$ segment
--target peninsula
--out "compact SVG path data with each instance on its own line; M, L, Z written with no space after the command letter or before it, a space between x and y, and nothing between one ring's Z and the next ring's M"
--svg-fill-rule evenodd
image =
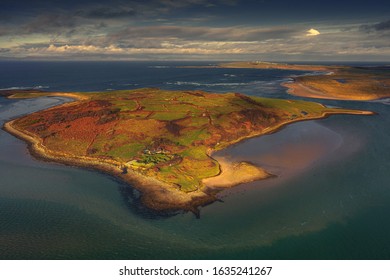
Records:
M323 118L333 114L348 114L369 115L373 112L334 108L328 108L318 103L302 101L273 99L248 96L238 93L215 94L201 91L170 91L151 88L144 89L84 93L73 92L9 91L3 94L9 98L31 98L43 96L62 96L73 97L75 101L24 116L8 122L4 125L5 130L29 143L30 151L37 157L67 164L97 169L121 179L131 185L142 193L142 201L147 207L157 210L185 210L197 212L197 207L215 201L217 193L225 188L232 187L240 183L267 178L274 175L248 162L219 162L212 158L213 152L227 147L244 139L274 132L284 125L299 121Z
M222 68L241 68L264 69L298 70L301 71L313 71L320 72L316 75L304 75L292 77L293 81L281 84L288 88L288 92L293 95L307 97L325 99L352 100L372 100L390 97L390 66L362 67L341 66L335 65L326 66L322 65L287 64L255 61L253 62L240 62L222 63L215 67Z

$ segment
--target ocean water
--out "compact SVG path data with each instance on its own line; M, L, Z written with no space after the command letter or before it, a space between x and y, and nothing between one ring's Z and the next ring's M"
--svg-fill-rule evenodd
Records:
M201 208L200 220L190 213L178 213L174 215L160 215L146 209L138 202L136 194L131 187L110 176L94 171L36 160L30 155L24 142L0 130L0 259L390 259L390 175L390 129L389 100L365 102L318 100L327 105L376 111L376 116L358 116L340 115L321 120L301 122L289 125L277 133L250 139L219 152L214 156L254 162L277 174L276 178L242 185L220 194L221 201ZM305 99L288 95L280 83L289 80L291 75L310 74L305 72L276 70L176 68L185 65L202 65L206 63L137 62L0 62L0 88L33 88L64 91L99 91L148 87L187 90L199 89L217 93L238 92L258 96L297 99ZM10 100L0 97L0 124L15 117L68 101L64 98L45 98L26 100Z

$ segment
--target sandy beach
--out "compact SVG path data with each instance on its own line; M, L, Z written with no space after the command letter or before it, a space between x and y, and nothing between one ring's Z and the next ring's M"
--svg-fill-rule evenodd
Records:
M3 129L18 138L27 142L30 153L39 159L47 161L53 161L73 166L96 169L121 179L142 193L142 202L148 207L154 210L163 211L188 210L198 214L198 207L212 202L216 200L215 194L223 189L233 187L239 184L267 178L273 176L260 168L247 163L234 163L230 162L225 159L217 159L221 167L221 173L217 176L203 180L206 186L205 190L199 190L188 193L181 191L174 186L169 185L150 177L146 177L134 171L130 170L124 173L121 164L113 160L92 158L83 156L77 157L62 153L46 149L39 138L25 131L18 130L13 124L14 120L5 124Z
M263 169L252 164L248 162L231 162L225 158L219 157L214 157L220 165L221 173L217 176L204 179L203 182L207 187L214 188L224 188L233 187L240 184L268 178L274 176Z
M316 75L303 75L296 77L291 77L294 81L281 84L287 88L289 94L297 96L313 98L341 100L350 100L365 101L386 98L390 96L388 89L390 84L390 78L387 71L379 68L377 72L375 69L333 65L328 66L316 65L290 64L263 62L233 62L218 64L217 68L237 68L260 69L272 69L291 70L320 72Z
M370 94L361 94L363 93L357 94L346 93L342 91L338 92L340 93L329 94L315 88L313 88L297 81L293 81L295 82L290 82L282 83L282 87L283 86L287 88L287 92L292 95L304 97L324 99L341 100L357 100L364 101L375 100L381 98L381 96L377 96Z
M249 138L257 137L267 134L274 133L286 125L300 121L325 118L333 114L347 114L370 115L374 112L343 109L333 109L317 104L321 113L309 115L305 114L298 115L259 129L254 129L249 133L231 140L225 143L207 151L207 155L213 160L217 161L219 165L219 171L218 176L204 177L200 186L190 191L183 191L179 186L142 173L123 162L110 157L95 157L84 153L78 154L70 153L65 150L51 149L45 145L45 140L32 132L28 131L28 126L22 129L16 125L18 119L7 122L3 129L28 143L31 154L40 159L58 162L69 165L99 170L122 180L141 192L141 200L149 208L160 211L184 210L198 213L198 207L217 200L215 195L222 190L236 186L240 184L268 178L274 176L265 170L248 162L231 162L225 158L213 158L213 152L220 150ZM74 98L74 102L66 103L55 107L56 110L80 104L90 97L67 92L48 93L39 93L39 96L57 96ZM28 96L9 95L13 98L28 98Z
M220 165L220 173L216 176L202 180L206 187L204 189L188 192L181 191L174 186L165 183L153 178L144 176L138 172L128 169L126 173L123 172L123 165L115 160L105 159L100 159L84 156L74 156L60 152L46 149L41 139L25 131L20 131L13 125L14 121L9 121L4 126L4 130L21 139L28 143L30 152L36 157L40 159L58 162L73 166L96 169L121 179L135 188L142 193L142 202L149 208L160 211L185 210L198 214L198 207L212 202L217 200L215 194L224 189L233 187L243 183L265 179L274 176L263 169L246 162L230 162L226 159L220 158L216 159ZM290 123L301 121L300 119L284 122L278 125L239 139L235 143L239 142L246 139L276 132L284 126ZM358 114L369 115L374 113L366 111L350 111L345 114ZM317 119L327 117L329 114L325 112L322 116L315 118ZM69 93L62 96L70 97ZM60 106L66 106L66 104Z
M144 204L152 209L161 211L168 210L178 210L182 209L190 211L197 212L197 207L215 200L214 196L201 191L197 191L189 193L185 193L175 188L153 178L143 176L140 174L129 169L125 175L123 172L123 166L119 163L113 160L92 158L83 156L76 157L62 153L49 150L44 147L41 140L28 132L19 130L13 126L13 120L5 123L3 129L18 138L27 142L30 153L36 158L47 161L53 161L72 166L96 169L121 179L135 188L142 192L142 200Z

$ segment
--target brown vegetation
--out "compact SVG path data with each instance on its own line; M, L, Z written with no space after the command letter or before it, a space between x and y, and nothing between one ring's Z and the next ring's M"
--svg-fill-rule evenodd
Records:
M221 167L219 162L212 158L212 151L219 150L247 138L272 132L286 124L297 121L320 118L333 114L370 114L370 112L327 108L318 103L250 97L235 93L218 94L196 91L167 91L155 89L137 89L139 90L93 93L64 93L65 96L74 96L79 99L74 102L55 107L19 118L6 124L5 129L30 143L34 153L46 159L103 170L128 182L143 193L143 200L149 207L160 210L167 209L182 209L195 211L196 207L215 200L215 194L223 187L230 187L248 181L269 177L267 172L248 163L230 163ZM59 93L48 93L45 95L62 95ZM28 97L24 92L21 97ZM15 98L19 95L13 94Z

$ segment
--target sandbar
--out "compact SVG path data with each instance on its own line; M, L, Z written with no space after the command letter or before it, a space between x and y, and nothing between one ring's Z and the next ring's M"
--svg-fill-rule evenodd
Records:
M363 101L380 99L390 97L390 74L389 67L382 66L374 67L357 67L338 65L316 65L294 64L275 63L267 62L256 61L252 62L235 62L218 64L217 68L239 68L262 69L276 69L287 70L310 71L319 72L316 74L295 76L290 78L294 81L281 84L288 88L288 93L298 96L304 97L324 99L347 100L352 100Z

